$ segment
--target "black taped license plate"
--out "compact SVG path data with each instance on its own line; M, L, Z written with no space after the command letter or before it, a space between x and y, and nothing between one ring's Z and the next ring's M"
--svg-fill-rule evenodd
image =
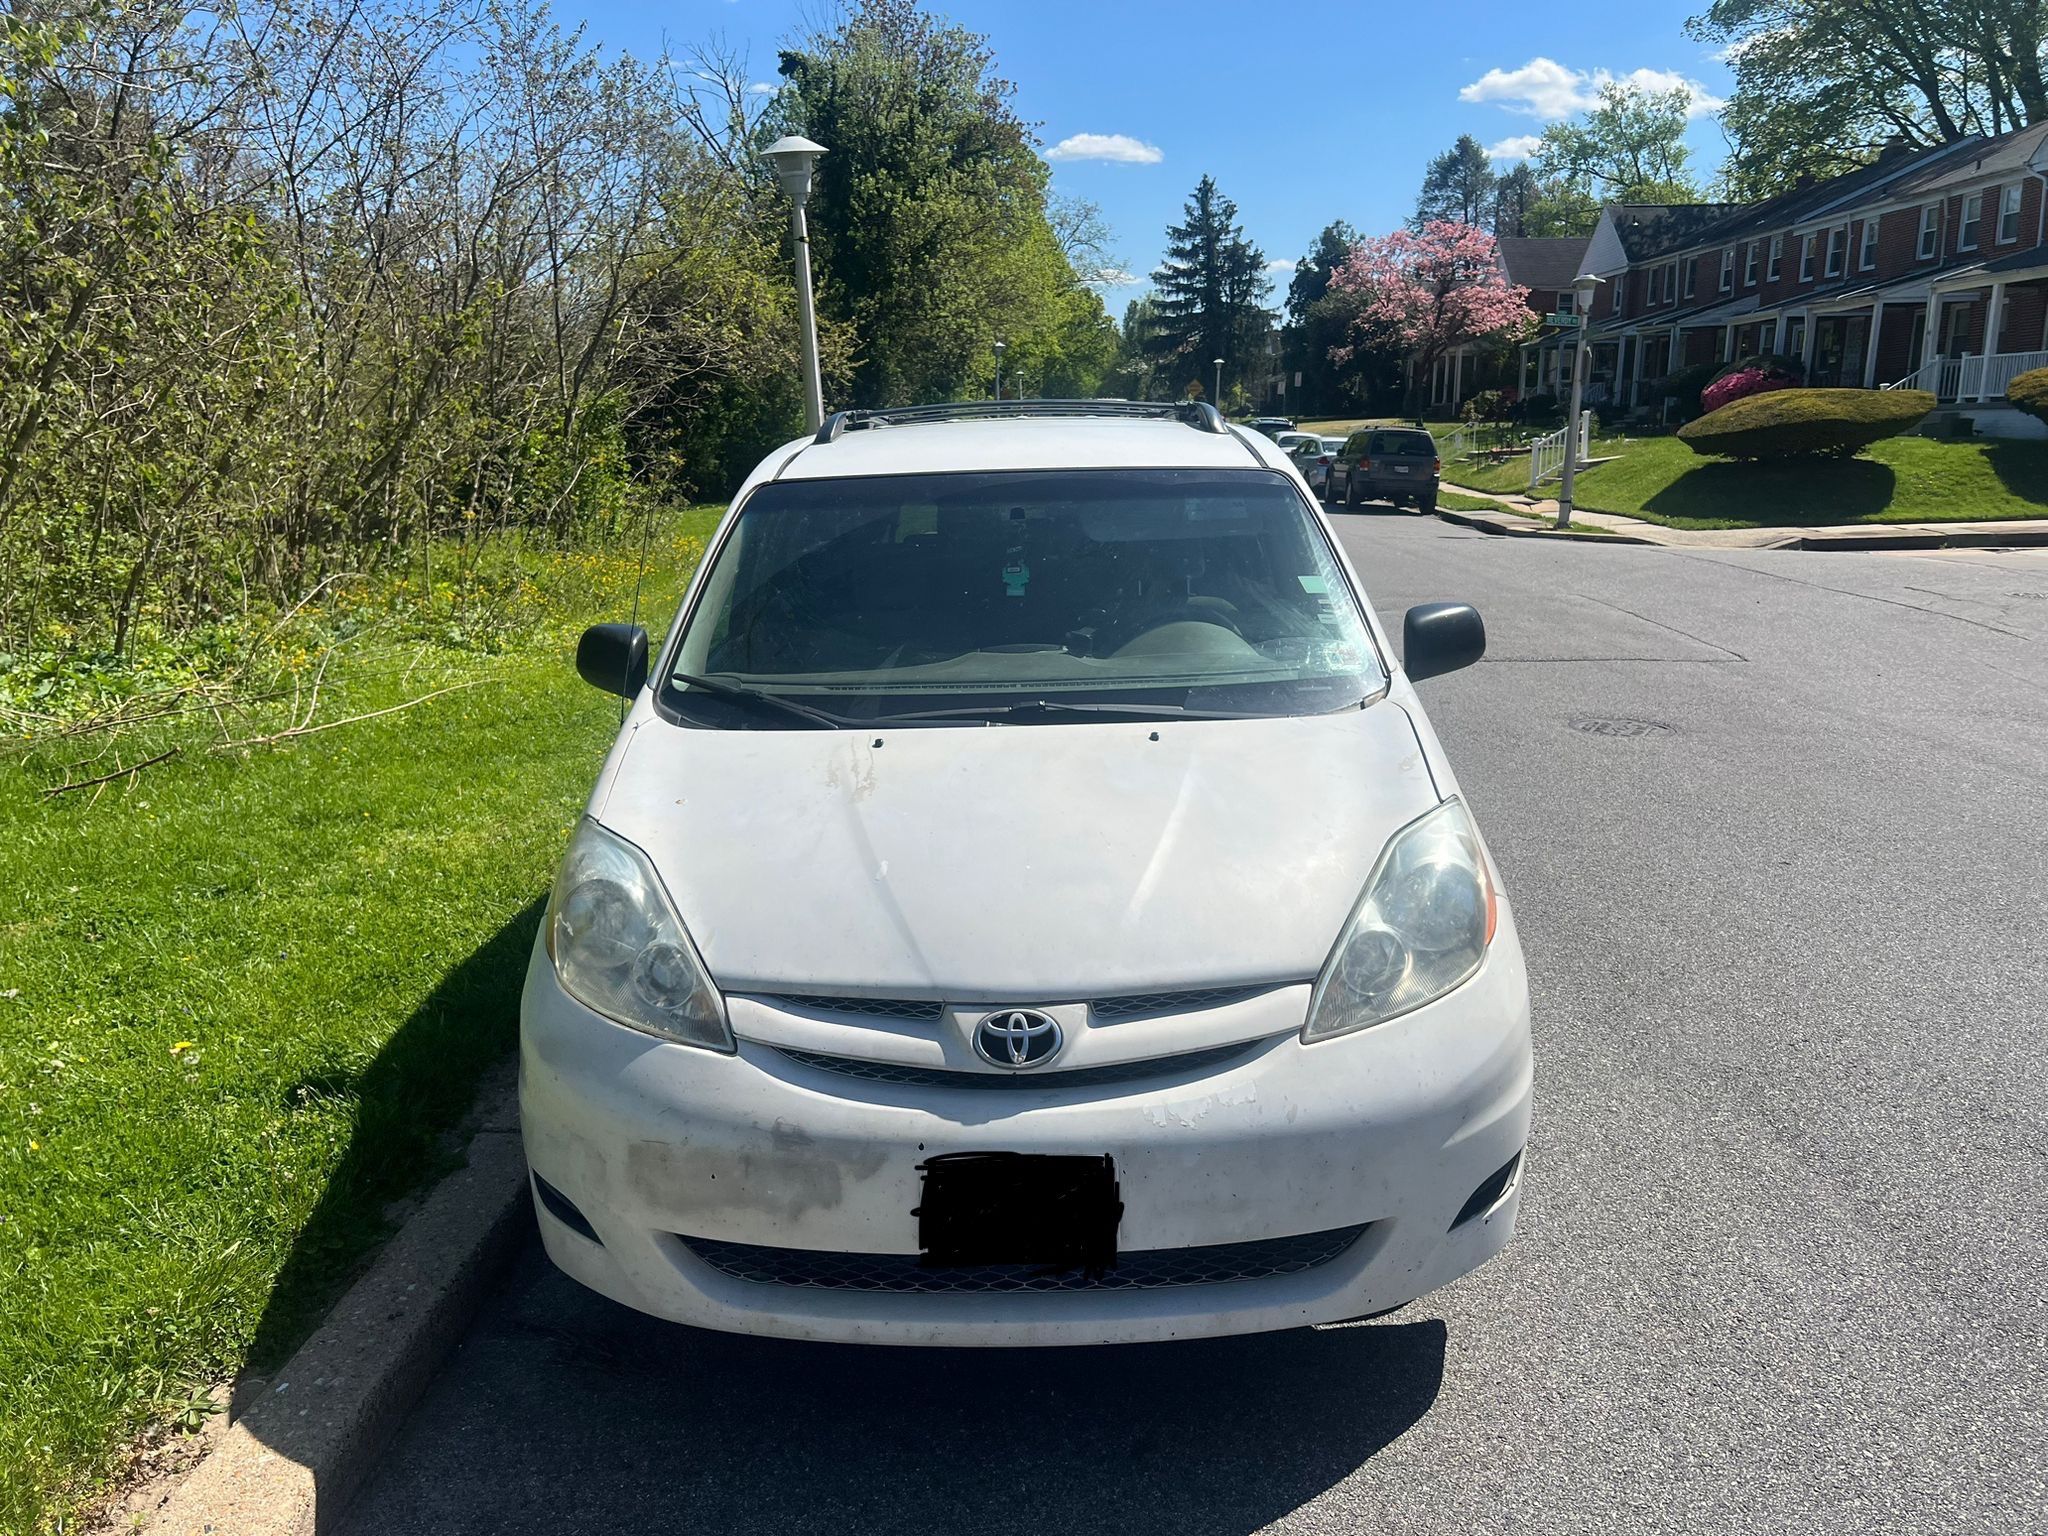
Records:
M912 1213L918 1218L921 1268L948 1268L1016 1265L1057 1272L1077 1270L1096 1278L1116 1264L1118 1228L1123 1210L1113 1159L1108 1156L1045 1155L995 1151L941 1154L919 1165L923 1178L921 1203Z

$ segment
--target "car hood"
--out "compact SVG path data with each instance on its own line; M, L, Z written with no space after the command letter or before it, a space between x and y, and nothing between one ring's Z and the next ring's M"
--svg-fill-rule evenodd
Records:
M598 819L650 854L715 980L725 991L851 992L971 1001L1042 1001L1316 976L1389 835L1439 800L1412 723L1400 707L1386 701L1333 715L1241 721L1130 722L848 731L723 731L644 720L621 756Z

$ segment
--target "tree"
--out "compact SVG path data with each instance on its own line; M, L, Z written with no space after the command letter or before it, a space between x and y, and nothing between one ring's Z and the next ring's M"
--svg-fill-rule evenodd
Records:
M1725 48L1737 81L1723 119L1732 149L1723 173L1730 194L1754 198L1787 188L1802 174L1829 175L1868 161L1886 141L1926 147L2048 120L2048 8L2034 0L1717 0L1688 24L1693 36Z
M1253 349L1268 324L1262 305L1272 283L1264 275L1264 254L1245 238L1234 202L1221 194L1212 178L1204 174L1185 206L1183 223L1169 227L1167 255L1151 276L1156 290L1145 346L1148 357L1174 372L1168 388L1176 395L1189 380L1202 384L1205 392L1213 387L1214 359L1223 358L1226 381L1241 380Z
M1690 152L1684 140L1691 94L1682 86L1664 92L1611 81L1601 88L1599 103L1581 118L1552 124L1543 133L1534 168L1539 176L1606 202L1678 203L1699 201L1702 193L1687 171Z
M1290 398L1296 409L1335 412L1359 403L1359 383L1367 361L1365 353L1355 353L1340 365L1330 354L1346 345L1358 307L1353 296L1330 292L1333 277L1358 241L1358 233L1344 221L1334 221L1321 231L1311 249L1299 260L1289 286L1286 302L1287 321L1282 334L1283 364L1290 376L1300 374L1300 385Z
M1349 347L1378 342L1396 344L1409 354L1411 396L1419 392L1436 362L1455 347L1487 336L1513 340L1532 328L1536 318L1527 307L1528 289L1507 282L1494 237L1481 229L1452 221L1437 221L1418 231L1399 230L1390 235L1359 241L1331 281L1332 293L1353 295L1359 305Z
M781 54L779 68L788 85L773 98L761 137L794 131L830 146L817 168L809 211L823 313L849 327L858 348L850 387L853 405L876 406L986 392L993 383L993 342L1005 339L1009 367L1039 375L1058 364L1062 377L1086 384L1085 370L1070 369L1089 348L1106 352L1107 319L1069 254L1099 263L1100 225L1082 206L1060 208L1058 228L1048 213L1048 173L984 37L926 14L911 0L859 0L832 28ZM1089 332L1097 339L1077 352L1073 343Z
M1461 135L1451 149L1433 158L1427 167L1410 227L1419 230L1430 222L1449 221L1478 225L1486 221L1492 205L1497 179L1487 152L1473 136Z

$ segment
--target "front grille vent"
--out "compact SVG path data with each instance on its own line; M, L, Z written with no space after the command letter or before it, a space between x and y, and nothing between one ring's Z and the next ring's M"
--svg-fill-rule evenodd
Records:
M853 1291L918 1293L1084 1291L1154 1289L1247 1281L1300 1273L1334 1260L1370 1229L1368 1224L1303 1235L1210 1246L1132 1252L1121 1255L1114 1269L1094 1279L1078 1271L1051 1273L1031 1266L1011 1265L923 1269L917 1256L844 1253L779 1248L684 1237L680 1239L695 1256L727 1276L752 1283Z
M1232 1004L1273 989L1268 985L1248 985L1122 995L1094 999L1089 1002L1092 1019L1101 1022L1154 1015L1192 1012ZM946 1005L936 1000L780 993L765 995L771 1003L801 1010L933 1023L943 1017Z
M1011 1071L962 1071L838 1056L783 1047L779 1053L801 1065L840 1076L880 1083L975 1090L1060 1090L1137 1081L1209 1070L1251 1055L1263 1041L1235 1043L1161 1057L1065 1070Z

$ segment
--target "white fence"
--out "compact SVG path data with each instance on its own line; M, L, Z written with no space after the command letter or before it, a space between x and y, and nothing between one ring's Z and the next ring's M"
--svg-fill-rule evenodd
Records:
M1569 428L1560 428L1555 432L1534 440L1530 447L1530 472L1529 487L1533 491L1545 481L1562 475ZM1577 423L1579 439L1577 451L1578 462L1583 463L1589 455L1593 412L1584 410Z
M2048 350L1934 359L1905 378L1884 387L1888 389L1909 388L1929 390L1942 402L2002 399L2012 379L2025 372L2048 366Z

